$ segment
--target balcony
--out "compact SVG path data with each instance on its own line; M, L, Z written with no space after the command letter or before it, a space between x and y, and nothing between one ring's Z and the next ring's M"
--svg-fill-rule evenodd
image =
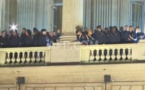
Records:
M140 43L136 44L119 44L107 45L103 45L83 46L78 43L71 43L69 42L53 44L55 45L51 47L38 47L20 48L1 48L0 51L0 55L1 59L0 62L0 66L29 66L38 65L42 66L46 65L63 64L98 64L121 63L127 63L144 62L145 58L145 50L144 45L145 47L145 41L141 41Z

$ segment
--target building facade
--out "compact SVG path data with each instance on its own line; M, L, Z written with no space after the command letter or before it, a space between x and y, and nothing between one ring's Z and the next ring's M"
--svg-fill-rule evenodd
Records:
M10 29L10 25L15 24L19 25L18 26L19 30L21 30L21 28L25 27L32 30L34 26L35 27L39 29L45 28L49 31L54 31L58 28L62 29L62 32L75 32L75 28L77 25L81 25L90 29L94 29L98 25L102 25L103 28L111 26L117 26L119 27L127 25L132 25L136 27L139 26L143 29L141 30L144 31L145 18L145 3L144 5L145 0L0 0L0 26L1 30L5 30L4 29L8 30Z

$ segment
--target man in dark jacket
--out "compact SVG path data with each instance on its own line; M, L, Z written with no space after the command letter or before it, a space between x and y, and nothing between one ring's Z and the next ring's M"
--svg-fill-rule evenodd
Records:
M128 39L129 30L129 26L127 25L126 24L125 28L121 33L121 43L127 43Z
M23 41L24 47L31 47L33 44L32 35L31 30L28 29L26 32L26 35Z
M132 26L129 27L129 32L127 36L128 36L127 43L133 43L137 41L136 35L134 31L134 27Z
M22 28L22 32L20 37L21 39L21 46L24 47L24 42L23 44L24 40L25 36L26 38L26 28Z
M94 34L95 34L95 39L98 43L99 44L106 44L107 42L107 38L105 33L102 29L101 26L98 26L97 29Z
M39 46L40 44L39 45L39 40L40 34L37 28L33 28L33 46Z
M116 44L120 43L121 39L120 37L120 33L118 31L117 32L115 27L114 27L113 27L110 34L110 43L112 44Z
M42 31L40 32L42 32L39 38L39 45L42 46L50 46L51 44L50 40L47 33L46 29L42 29Z
M8 47L8 36L7 36L5 31L3 31L1 32L0 41L0 46L3 47Z
M9 46L12 47L19 47L21 43L20 38L17 32L18 31L11 31L11 35L12 34L9 38Z

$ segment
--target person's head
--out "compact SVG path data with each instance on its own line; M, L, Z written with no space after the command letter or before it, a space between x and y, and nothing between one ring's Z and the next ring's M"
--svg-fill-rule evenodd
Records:
M134 31L134 27L133 26L129 26L129 30L130 32Z
M100 24L98 27L97 25L97 30L100 32L102 29Z
M86 27L84 27L84 31L87 32L88 32L88 28Z
M141 30L138 26L136 29L136 33L140 33L141 31Z
M92 35L93 33L93 31L92 30L88 30L88 35Z
M109 33L109 30L106 26L105 31L105 33Z
M33 28L33 34L35 35L39 33L38 29L37 28Z
M47 33L46 29L42 29L42 31L41 29L42 35L47 35Z
M29 30L26 30L26 36L31 36L32 34L31 30L27 29Z
M53 31L49 32L49 35L52 37L55 35Z
M3 37L6 36L6 32L4 31L2 31L1 34Z
M125 27L125 31L129 31L129 26L127 24Z
M18 36L18 35L17 31L12 31L12 35L14 36Z
M22 33L25 34L26 34L26 30L27 32L26 28L22 28Z
M58 27L57 32L57 33L61 33L61 31Z
M120 32L121 32L125 29L123 27L120 27Z
M82 35L82 31L80 29L77 33L77 35Z
M114 26L111 30L112 33L115 33L116 32L116 28Z
M114 26L115 29L118 30L117 26Z

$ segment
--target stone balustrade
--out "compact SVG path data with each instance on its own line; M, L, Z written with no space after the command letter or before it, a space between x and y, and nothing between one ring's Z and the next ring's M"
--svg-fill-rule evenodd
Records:
M3 65L45 65L45 63L49 63L50 61L49 56L50 58L49 54L50 56L49 52L50 54L50 48L48 47L32 47L30 48L1 48L0 51L0 58L1 56L0 64Z
M133 48L134 45L103 45L99 46L99 45L97 46L87 46L87 47L85 46L81 48L81 58L82 62L97 62L99 63L104 62L102 63L109 62L132 62L133 60L133 56L132 58L133 52L132 54Z
M92 45L88 46L80 45L79 43L63 44L62 43L57 45L57 44L51 47L37 47L19 48L1 48L0 51L0 58L1 56L0 64L1 66L14 65L48 65L52 63L73 63L71 62L82 63L118 63L142 61L142 63L145 59L145 47L144 49L145 44L144 41L141 41L141 43L135 44L122 44L104 45Z

